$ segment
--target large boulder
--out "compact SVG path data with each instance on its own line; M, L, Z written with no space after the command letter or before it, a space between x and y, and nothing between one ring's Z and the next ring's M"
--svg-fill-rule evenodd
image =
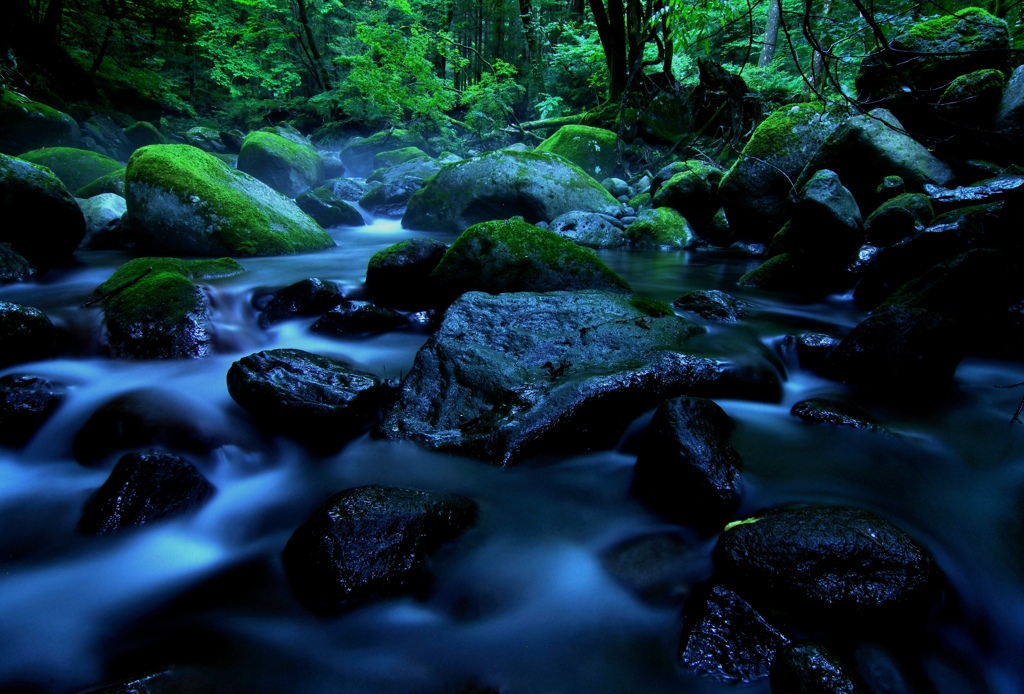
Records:
M568 125L560 127L556 132L536 146L534 152L548 152L560 155L582 169L589 175L599 180L610 176L618 169L617 135L609 130L585 125Z
M672 207L660 207L642 211L625 231L625 236L632 248L643 249L683 249L692 245L695 235L687 219Z
M265 183L275 190L292 198L316 185L322 179L322 167L319 155L312 146L294 141L271 132L261 131L253 131L246 137L239 153L237 165L238 170L249 174Z
M0 243L0 285L8 284L25 281L35 276L35 270L27 260L10 246L4 243Z
M159 144L169 144L168 139L151 123L147 121L138 121L124 129L124 135L135 149L150 145Z
M359 205L375 215L391 218L400 218L404 215L409 200L423 185L425 181L437 173L442 168L442 163L426 156L422 156L402 162L390 167L376 170L366 180L367 185L373 186L359 200Z
M56 345L56 329L48 317L41 311L35 308L7 301L0 301L0 368L15 364L48 358L54 354Z
M242 272L243 268L231 259L184 261L175 259L143 257L135 259L123 265L96 290L102 300L108 347L114 356L140 359L205 357L210 353L212 337L206 296L193 280L230 276Z
M20 154L19 158L50 169L71 192L75 192L99 178L117 172L123 172L125 166L110 157L87 150L68 147L50 147L31 151Z
M442 243L433 239L421 239L417 238L399 242L376 253L369 260L366 272L366 287L378 304L403 309L421 309L432 305L432 298L429 294L429 276L444 256L448 248Z
M416 147L422 150L427 147L425 140L418 134L411 131L400 129L389 129L364 138L355 138L344 146L339 153L339 157L350 176L365 177L374 171L377 167L375 160L377 154L407 147Z
M86 230L85 218L74 197L50 170L0 153L0 205L6 220L0 235L0 242L8 244L35 266L48 267L67 262L84 237Z
M740 397L775 398L778 394L777 376L762 364L749 368L683 353L687 342L704 330L674 315L666 304L593 290L572 292L487 294L468 292L449 307L437 332L421 348L393 407L386 414L378 430L383 437L416 439L435 449L455 451L501 465L514 464L539 453L584 450L611 446L635 417L669 397L685 394L709 395L731 393Z
M283 562L290 583L297 597L312 610L323 613L337 613L379 599L418 593L429 585L430 575L426 562L430 554L459 535L476 520L477 506L472 500L458 495L373 485L348 489L331 496L293 533L283 551Z
M110 248L118 248L121 244L120 231L121 221L127 210L127 205L124 197L111 193L105 193L86 199L77 200L86 221L86 234L82 242L82 247L99 249Z
M290 200L258 180L193 147L186 145L154 145L137 150L129 160L126 178L126 198L133 237L141 248L165 254L219 256L269 255L313 251L333 246L334 242L324 230Z
M352 205L336 195L327 187L319 187L300 193L296 198L296 205L324 228L339 226L362 226L366 223L360 211Z
M10 90L0 89L0 153L15 155L42 147L57 146L76 147L81 145L80 131L76 122L71 116Z
M697 227L698 231L705 232L710 228L714 215L721 206L718 191L724 173L717 168L699 160L690 160L685 162L677 162L678 166L670 170L674 172L656 187L652 184L652 203L655 208L668 207L675 209Z
M575 210L617 214L622 207L599 183L577 167L558 156L550 154L502 150L446 165L410 198L402 223L404 227L423 231L460 232L477 223L520 216L530 223L541 221L549 222L561 214Z

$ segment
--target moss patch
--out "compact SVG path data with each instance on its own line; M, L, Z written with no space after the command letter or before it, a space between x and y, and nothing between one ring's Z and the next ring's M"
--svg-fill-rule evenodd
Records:
M106 193L112 193L124 197L125 195L125 178L126 168L121 168L98 178L78 189L75 193L75 197L82 198L87 198Z
M383 168L395 166L415 159L428 157L429 156L418 147L410 146L378 153L374 155L373 161L375 168Z
M674 310L670 305L662 301L645 297L637 296L632 296L629 301L631 306L648 316L656 318L667 316L674 315Z
M645 210L638 217L626 230L626 236L631 244L636 247L645 248L667 247L672 248L684 248L690 244L692 237L692 231L686 219L674 209L669 207L660 207L653 209Z
M560 155L598 179L611 176L617 166L617 154L616 150L617 138L616 133L605 129L579 125L568 125L562 127L551 136L535 147L535 152L549 152Z
M18 156L23 160L49 168L65 185L69 191L76 191L99 178L114 173L124 173L124 167L118 162L110 157L87 150L68 147L48 147L27 152Z

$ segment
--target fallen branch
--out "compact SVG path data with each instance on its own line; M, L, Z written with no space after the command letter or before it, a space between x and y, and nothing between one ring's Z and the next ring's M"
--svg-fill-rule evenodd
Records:
M1024 411L1024 398L1023 396L1016 410L1011 419L1011 423L1015 422L1024 424L1020 418L1021 411ZM996 385L997 388L1006 388L1006 389L1024 386L1024 382L1019 382L1019 383L1007 385Z

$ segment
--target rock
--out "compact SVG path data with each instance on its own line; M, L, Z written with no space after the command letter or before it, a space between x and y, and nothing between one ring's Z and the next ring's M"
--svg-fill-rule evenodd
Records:
M68 262L85 235L85 219L75 199L55 175L44 167L0 154L0 206L7 220L0 234L0 242L8 244L34 266L45 268Z
M219 135L221 142L225 147L228 153L238 155L243 147L246 135L238 129L227 131L220 131ZM299 136L296 139L301 143L305 143L304 139ZM275 130L275 134L282 134Z
M819 371L823 369L828 357L841 341L827 334L817 333L806 333L799 335L796 339L796 353L800 367L812 371Z
M29 262L20 254L5 243L0 242L0 285L27 281L35 276L35 270Z
M140 247L165 254L220 256L253 256L314 251L333 246L334 242L324 230L290 201L261 182L192 147L185 145L154 145L137 150L129 160L126 181L126 197L132 232Z
M620 178L606 178L601 180L601 185L614 197L618 199L624 196L628 198L634 194L633 190L627 182Z
M92 535L103 535L137 526L148 525L158 520L182 514L201 506L215 493L215 489L190 462L173 454L157 452L127 454L120 459L107 480L85 503L78 525L78 531Z
M253 131L246 137L238 157L238 170L247 173L263 182L275 190L291 198L315 186L322 179L322 168L319 156L311 145L298 143L274 133L263 131Z
M169 140L151 123L146 121L137 121L127 128L124 129L124 135L135 149L150 145L163 144L169 144Z
M737 282L739 286L797 294L802 296L815 297L844 292L851 288L855 278L849 275L846 259L821 259L808 254L796 252L785 252L770 258L759 266L741 276Z
M958 365L964 355L963 336L960 328L950 319L926 309L893 307L876 312L856 326L829 355L825 365L826 374L835 379L856 386L900 395L905 398L924 397L948 388Z
M791 644L778 651L771 665L770 672L770 681L772 692L792 694L866 694L867 690L856 679L829 650L820 644L809 642Z
M328 189L331 193L340 198L347 201L357 201L364 195L369 192L370 186L361 181L348 178L335 178L324 181L321 187Z
M228 391L234 401L253 416L261 425L280 432L312 446L328 450L335 449L377 420L384 401L385 390L376 376L355 369L346 362L295 349L274 349L249 355L233 363L227 374Z
M526 222L551 221L563 213L575 210L615 215L622 207L601 185L578 168L556 155L502 150L446 165L410 199L401 223L404 227L423 231L460 232L479 222L508 219L515 216L522 216Z
M45 359L55 354L56 332L54 326L44 313L35 308L7 301L0 301L0 368L15 364Z
M214 128L202 126L196 126L186 131L182 136L186 144L190 145L212 154L227 154L227 148L224 144L220 136L220 131Z
M125 177L126 169L122 168L121 169L100 177L87 184L74 193L77 198L87 199L99 195L107 193L115 194L121 197L125 197Z
M428 277L443 257L448 247L441 242L431 239L411 239L394 244L374 254L369 260L366 273L366 287L378 305L403 309L422 309L432 305Z
M367 224L359 210L336 195L328 187L320 187L300 194L296 198L296 205L324 228L339 226L362 226Z
M914 681L907 669L887 648L875 642L866 642L857 646L853 654L858 672L872 694L921 694L931 688L929 685L922 686Z
M625 236L633 248L646 249L682 249L691 246L695 235L688 221L677 211L669 206L643 211L626 229Z
M230 276L245 271L236 261L229 259L184 261L170 258L136 258L123 265L96 290L104 298L102 302L108 346L114 356L138 359L193 358L208 356L211 350L211 329L206 296L193 280Z
M732 515L740 502L742 458L728 441L735 422L712 400L684 397L667 400L658 407L644 437L643 445L634 469L632 493L652 509L675 523L696 527L702 532L710 534L717 532Z
M655 208L668 207L673 208L690 221L700 233L708 229L717 210L721 208L718 190L724 174L721 170L698 160L679 162L679 170L673 169L673 174L657 187L653 195L652 203ZM660 171L658 177L664 175Z
M321 315L341 303L344 299L342 292L335 283L317 278L308 278L278 290L263 309L259 322L261 327L266 328L275 324L298 317Z
M1012 73L1003 92L992 126L994 130L1001 134L1011 145L1014 151L1019 150L1024 134L1024 65L1015 68Z
M779 108L757 127L736 162L721 180L719 192L730 226L741 239L766 243L792 214L790 192L794 182L829 136L842 121L815 104L799 104Z
M376 185L359 200L359 204L373 215L386 218L399 219L403 217L407 209L408 200L423 186L423 179L409 178L398 181L383 183Z
M863 221L858 204L848 189L844 187L836 173L825 168L814 173L800 191L787 242L794 244L801 252L817 257L838 257L847 261L863 243Z
M12 447L18 447L27 443L38 430L66 400L68 392L66 385L40 377L20 374L10 374L0 378L0 444Z
M364 337L389 332L410 326L409 320L402 314L392 309L375 305L364 301L345 301L328 311L310 327L312 332L338 338L347 338Z
M932 557L903 531L877 515L862 509L837 506L811 506L773 509L746 520L728 525L714 551L720 579L755 604L782 611L803 623L838 629L845 623L871 623L876 629L888 624L912 623L914 618L935 605L943 586L941 576Z
M906 192L906 188L905 183L901 177L896 175L889 175L884 177L875 191L875 196L878 200L880 204Z
M536 146L534 152L550 152L563 157L585 171L590 176L599 179L607 177L618 169L617 136L614 132L602 128L580 125L567 125L561 127L552 135Z
M679 660L683 666L713 680L738 684L746 684L768 677L771 663L777 652L789 643L789 639L767 621L740 596L723 586L714 586L707 597L692 616L684 630L679 649Z
M35 149L54 146L77 147L81 145L81 135L77 124L71 116L5 88L0 93L0 152L9 155L16 155Z
M101 249L119 248L123 245L120 232L121 220L127 210L127 205L125 199L117 194L106 193L78 201L86 222L86 233L81 245L86 248Z
M1006 78L1001 70L993 69L985 69L969 73L956 78L942 92L937 102L938 112L946 119L952 120L958 124L976 128L984 128L991 124L998 109L1006 83Z
M887 200L871 213L865 222L864 231L867 242L875 246L889 246L912 236L929 225L934 218L935 214L928 196L923 194L904 193Z
M57 176L69 191L77 191L86 185L105 175L124 171L124 165L111 158L88 150L65 147L51 147L22 153L19 158L49 169Z
M385 151L376 153L373 157L373 165L374 169L393 167L411 160L430 157L419 147L411 146Z
M719 290L693 290L684 294L673 302L673 306L681 310L696 314L706 320L724 322L736 322L747 314L748 304Z
M678 606L688 593L691 584L702 578L700 574L708 568L695 559L693 546L679 533L666 531L653 533L621 542L601 554L601 565L617 582L646 603L661 606Z
M791 409L791 414L809 423L842 426L846 426L859 429L878 429L869 414L850 404L827 398L811 398L795 403Z
M120 124L112 117L106 114L94 114L88 117L81 127L83 146L87 149L118 161L126 161L132 153L134 147L124 134L122 123L126 125L126 119L130 120L129 116L113 113L119 116Z
M378 433L390 439L414 439L436 449L460 453L503 465L516 464L534 454L594 449L613 445L631 420L668 398L684 394L778 398L778 378L761 366L750 368L682 354L686 341L704 330L672 314L669 306L650 308L650 302L601 291L487 294L478 291L465 294L449 307L437 332L421 348L392 409L385 416Z
M984 205L1008 200L1019 202L1024 190L1024 176L1017 174L1003 174L992 178L984 180L968 186L960 186L950 189L929 185L925 187L929 201L942 211L949 212L949 208L961 208L972 205Z
M630 291L628 284L591 252L551 232L517 220L479 223L463 232L451 246L430 275L431 282L440 300L450 302L466 291L485 291L489 293L583 289L598 289L623 293Z
M225 443L224 438L215 428L215 421L204 412L197 401L185 398L175 392L156 389L139 389L120 394L99 406L90 416L75 436L72 448L75 460L88 467L100 467L114 454L136 449L162 448L204 454Z
M550 231L578 245L596 249L607 248L619 248L627 245L628 241L622 222L609 215L592 212L572 211L560 215L553 220L548 227Z
M288 578L297 597L310 609L323 613L336 613L379 599L419 593L428 585L430 577L426 561L429 555L462 533L476 519L477 507L473 500L457 495L373 485L349 489L333 495L296 530L284 548L283 559Z
M374 158L379 152L385 152L412 146L421 149L426 149L427 145L421 136L408 130L398 129L393 129L377 133L369 137L363 138L355 138L339 151L339 157L351 176L364 177L368 175L375 169Z

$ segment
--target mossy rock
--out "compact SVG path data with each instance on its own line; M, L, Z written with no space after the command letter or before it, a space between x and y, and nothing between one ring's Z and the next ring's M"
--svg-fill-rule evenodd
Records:
M245 271L237 262L229 258L187 261L171 258L136 258L123 265L107 280L97 288L98 295L107 297L102 301L109 348L114 356L141 359L176 358L195 358L207 356L211 350L211 336L209 327L208 304L204 294L192 280L233 276Z
M680 163L683 169L659 185L653 197L653 206L658 208L667 207L673 208L685 216L701 230L709 227L715 213L721 206L718 194L718 189L724 174L717 168L695 159Z
M373 161L375 169L391 167L404 163L411 160L430 157L425 152L418 147L413 146L409 146L383 152L379 152L374 155Z
M905 239L929 225L935 216L929 196L919 193L904 193L884 202L870 214L865 222L865 235L868 242L876 246L888 246Z
M380 132L365 138L355 138L343 147L339 153L339 157L351 176L364 177L371 173L375 168L374 160L376 153L391 151L408 147L415 147L423 150L427 150L427 143L420 135L411 131L402 129L393 129Z
M69 191L76 191L102 177L114 173L124 173L124 166L112 158L88 150L66 147L50 147L23 153L19 158L50 169L65 185Z
M579 167L595 178L607 178L617 169L617 135L612 131L601 128L579 125L566 125L535 147L535 152L548 152L560 155Z
M627 294L631 290L627 282L603 263L594 253L551 232L518 220L503 220L477 224L464 231L450 247L429 277L439 297L450 302L465 292L474 290L492 293L531 291L536 292L579 289L597 289Z
M224 144L220 135L220 131L214 128L203 126L197 126L187 130L182 136L185 142L188 144L213 154L228 154L228 149Z
M973 72L956 78L941 94L938 101L939 108L949 117L966 124L980 126L989 124L994 117L999 106L1006 83L1006 78L1000 70L987 69Z
M670 207L661 207L653 209L644 210L626 230L626 236L633 247L638 248L669 248L680 249L690 246L694 236L693 232L687 220L677 211Z
M124 135L135 148L156 144L169 144L168 139L151 123L147 121L137 121L124 130Z
M599 182L563 158L553 154L502 150L446 165L410 198L402 223L403 227L425 231L448 232L462 232L477 223L520 216L531 224L541 221L549 222L565 212L573 211L598 212L615 215L621 211L621 206Z
M238 169L255 177L279 192L293 198L316 185L322 177L322 167L320 157L310 145L298 142L275 133L255 130L246 137L238 156L237 165Z
M45 268L67 262L84 237L86 230L85 218L75 199L60 180L48 168L0 153L0 209L4 213L6 221L0 229L0 243L8 244L35 266Z
M819 297L848 290L853 285L853 280L848 271L846 265L835 261L827 262L823 259L796 252L784 252L770 258L756 268L744 274L737 282L738 286L796 294L807 297Z
M119 169L96 179L78 189L75 193L75 197L80 198L89 198L98 195L112 193L125 198L125 179L126 169L123 167Z
M347 226L364 226L366 223L359 210L336 195L328 187L320 187L315 189L306 191L297 196L296 201L297 206L304 212L308 214L324 228L342 225Z
M76 147L81 145L80 131L76 122L71 116L12 91L0 88L0 153L15 155L43 147L57 146Z
M304 213L290 200L258 180L229 166L196 148L186 145L155 145L139 149L129 160L126 179L126 197L133 235L141 248L168 254L218 256L240 256L271 255L312 251L334 246L333 240L314 220Z

